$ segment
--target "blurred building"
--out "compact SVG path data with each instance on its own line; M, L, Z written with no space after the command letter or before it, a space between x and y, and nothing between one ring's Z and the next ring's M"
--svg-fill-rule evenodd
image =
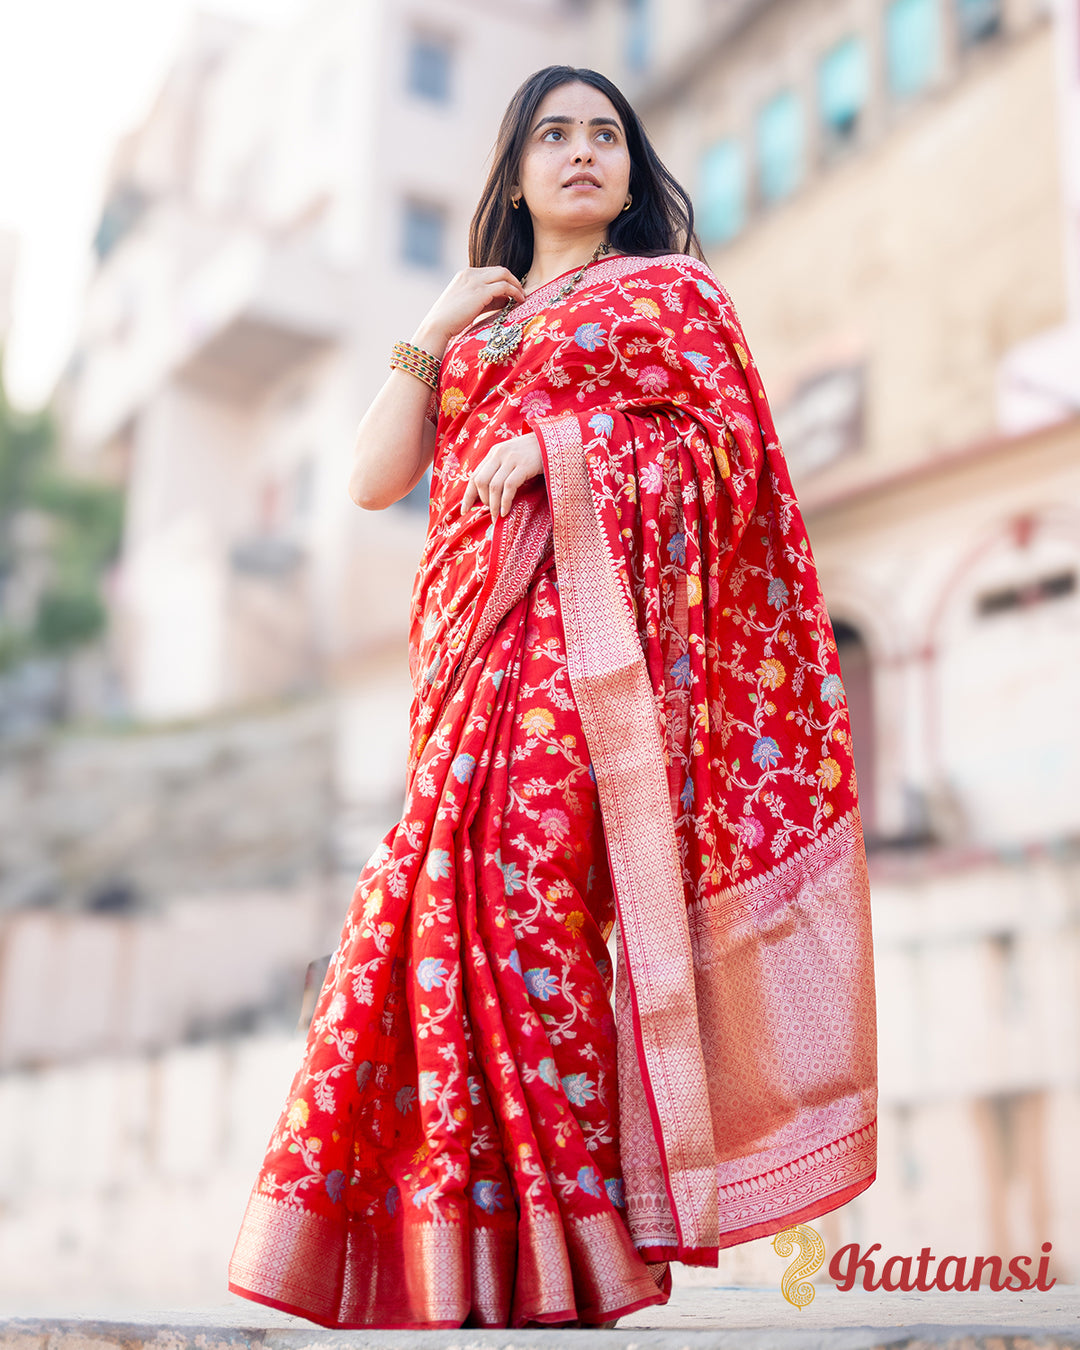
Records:
M879 1180L863 1197L818 1224L831 1251L842 1241L881 1242L885 1252L1036 1254L1051 1240L1059 1275L1080 1278L1080 1244L1070 1220L1080 1208L1080 979L1080 590L1080 45L1075 2L1051 8L1037 0L726 0L595 0L586 9L588 63L607 71L632 99L670 169L692 191L708 259L733 298L764 377L822 575L848 687L864 819L870 842L878 978L882 1107ZM724 1254L731 1269L774 1279L777 1260L766 1242Z

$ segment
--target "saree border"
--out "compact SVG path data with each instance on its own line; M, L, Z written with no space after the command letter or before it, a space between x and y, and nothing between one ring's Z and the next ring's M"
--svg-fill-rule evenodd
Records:
M577 414L566 413L534 423L544 451L550 493L561 509L553 512L553 541L566 641L569 678L586 735L601 806L627 968L627 980L643 1090L652 1122L680 1249L715 1249L718 1214L714 1140L705 1061L699 1035L692 948L681 868L671 811L669 783L646 663L625 596L621 594L591 490Z

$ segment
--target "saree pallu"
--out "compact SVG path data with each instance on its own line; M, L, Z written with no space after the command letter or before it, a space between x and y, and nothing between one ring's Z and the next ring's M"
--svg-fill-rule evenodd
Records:
M730 299L706 265L681 254L594 262L569 301L552 305L559 277L518 307L525 337L510 363L487 367L476 358L490 331L480 323L457 337L442 360L429 529L414 588L409 637L413 697L405 811L363 870L314 1012L306 1046L245 1213L229 1269L229 1289L329 1326L438 1327L600 1321L668 1298L670 1260L716 1265L720 1248L778 1231L843 1205L873 1182L876 1162L876 1052L869 891L847 710L832 627L767 401ZM532 429L540 441L545 473L522 486L507 517L458 510L470 475L497 441ZM605 939L618 923L614 1016Z

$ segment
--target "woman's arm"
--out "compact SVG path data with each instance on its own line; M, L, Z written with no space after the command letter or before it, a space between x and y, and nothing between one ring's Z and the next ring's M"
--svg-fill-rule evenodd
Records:
M429 386L410 372L394 368L359 424L354 451L354 463L347 488L354 503L369 510L383 510L406 495L420 480L434 456L436 429L425 417L431 394ZM411 342L441 360L451 337L473 322L478 315L511 297L520 302L525 294L517 277L503 267L466 268L455 275L414 334Z
M420 480L433 459L437 428L425 417L432 392L426 383L407 371L395 368L390 370L388 377L359 424L354 450L354 464L348 486L349 495L357 505L370 510L385 509L406 495ZM450 337L431 328L426 320L413 335L411 342L439 359L443 356Z

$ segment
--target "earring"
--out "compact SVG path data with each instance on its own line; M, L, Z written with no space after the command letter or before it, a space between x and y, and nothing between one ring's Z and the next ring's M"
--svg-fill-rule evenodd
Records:
M514 210L518 210L521 198L512 198L512 206Z
M632 201L632 195L628 195L626 202L621 210L624 212L630 208Z

